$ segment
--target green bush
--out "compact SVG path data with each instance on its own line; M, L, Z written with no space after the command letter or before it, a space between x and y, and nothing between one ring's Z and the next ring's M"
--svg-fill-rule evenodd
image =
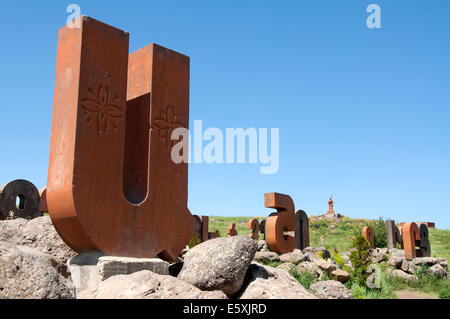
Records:
M345 265L344 266L344 262L342 257L337 250L338 249L334 249L332 253L331 254L331 258L337 265L342 270Z
M354 269L352 272L353 279L359 283L359 284L364 286L369 275L366 273L367 269L371 262L369 251L370 245L366 238L361 235L363 234L358 234L353 241L353 247L356 249L351 253L350 258L351 262Z
M289 272L300 284L308 290L309 290L311 285L315 282L315 278L314 277L311 273L307 271L301 273L300 274L296 268L292 268Z
M374 247L380 248L384 248L387 247L387 239L386 226L386 222L381 217L376 221L374 221L370 222L368 226L372 228L374 235Z

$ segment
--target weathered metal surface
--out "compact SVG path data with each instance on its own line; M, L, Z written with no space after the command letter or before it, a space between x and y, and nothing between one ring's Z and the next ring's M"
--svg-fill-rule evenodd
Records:
M39 207L39 211L43 213L48 213L48 209L46 195L46 186L39 190L40 202Z
M47 203L50 215L57 230L66 243L76 251L92 249L102 251L110 255L130 257L160 257L167 260L174 260L199 228L187 207L187 163L175 164L171 158L171 132L178 127L188 127L189 118L189 57L153 44L128 55L129 34L83 15L80 19L81 28L62 27L59 32L47 194Z
M235 229L236 225L235 223L230 223L230 224L227 230L227 237L231 237L239 235L238 234L237 230Z
M247 226L252 232L247 236L255 240L257 240L259 239L260 225L259 221L256 219L250 219Z
M374 243L374 234L372 229L368 226L367 226L362 229L362 234L367 240L370 244L373 249Z
M39 192L35 186L31 182L24 180L15 180L0 186L0 219L6 219L23 218L30 219L42 216L42 214L39 210L39 204L40 200L39 196ZM17 199L19 199L19 202L17 206Z
M281 254L292 252L295 248L296 243L295 238L289 235L285 235L285 232L295 231L295 224L294 203L290 196L277 193L267 193L264 195L265 203L265 207L277 209L277 213L273 216L268 217L265 227L265 234L267 246L272 251Z
M295 232L296 246L295 248L302 250L310 246L309 225L309 219L306 213L302 210L298 210L295 214L296 225Z
M431 257L431 246L429 240L429 231L427 225L423 223L419 225L420 241L420 245L419 243L420 249L420 256L423 257Z
M399 228L395 226L395 222L391 220L387 220L389 221L386 221L386 225L387 241L388 249L392 249L396 247L397 242L398 244L403 245L403 241Z
M404 248L405 258L408 259L412 259L419 256L420 254L420 250L416 251L416 246L419 246L420 242L420 232L418 227L417 224L410 222L404 224L402 228L402 232Z

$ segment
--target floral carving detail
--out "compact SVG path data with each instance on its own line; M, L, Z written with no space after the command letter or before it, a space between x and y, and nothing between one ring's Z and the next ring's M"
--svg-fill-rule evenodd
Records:
M159 130L159 137L165 137L167 146L174 146L175 141L171 139L172 132L177 128L185 127L181 122L180 115L174 113L173 105L169 105L166 112L161 112L160 119L155 120L153 123Z
M121 119L124 112L120 106L118 105L120 101L115 93L113 97L111 90L106 85L92 86L88 90L90 97L83 99L81 106L83 110L96 116L97 124L97 133L104 133L106 132L110 122L112 123L113 129L117 129L112 122L113 119ZM90 116L86 119L89 123L92 118Z

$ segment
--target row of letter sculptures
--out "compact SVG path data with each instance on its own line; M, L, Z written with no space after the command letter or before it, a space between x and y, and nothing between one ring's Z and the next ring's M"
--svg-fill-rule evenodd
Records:
M431 257L431 248L429 240L429 231L427 226L423 223L418 226L413 222L404 223L399 229L391 219L386 222L386 232L388 249L396 248L397 244L401 245L405 253L405 258L410 259L418 257ZM362 229L362 234L373 247L374 237L373 231L368 225Z
M154 44L129 54L129 33L82 15L77 22L77 29L66 26L59 30L47 187L39 192L33 184L24 180L13 181L0 188L0 219L21 217L31 219L48 212L59 235L74 251L98 250L110 255L129 257L158 257L174 261L196 232L203 242L217 235L208 231L208 216L192 216L187 206L187 194L188 170L187 163L174 163L171 158L173 131L178 128L189 128L189 57ZM303 210L295 211L294 203L290 196L277 193L268 193L264 195L264 207L275 209L264 222L252 218L248 223L249 237L257 240L262 232L270 250L281 254L309 247L309 219ZM407 257L429 254L428 229L407 222L403 227L403 235L392 223L388 228L389 244L402 242ZM373 231L366 227L363 234L373 243ZM237 232L233 223L228 230L228 236L236 236ZM417 241L421 248L416 252Z

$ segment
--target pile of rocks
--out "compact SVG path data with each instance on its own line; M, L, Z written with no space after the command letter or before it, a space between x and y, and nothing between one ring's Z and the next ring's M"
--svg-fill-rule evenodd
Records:
M310 273L314 279L321 281L310 286L310 291L320 298L331 299L352 299L353 296L350 290L346 288L343 284L349 280L350 276L346 271L339 269L335 262L332 261L330 252L325 247L306 247L303 251L296 249L293 252L281 255L269 251L261 240L258 245L259 250L255 255L254 259L259 262L268 261L282 263L275 268L289 273L294 268L300 275L306 272ZM325 274L334 280L323 281ZM350 263L349 259L346 255L348 263Z
M412 281L416 281L419 279L416 275L417 271L421 269L426 265L428 268L425 272L429 275L434 276L440 279L447 278L448 274L448 262L446 259L442 258L425 257L408 260L404 257L404 253L403 250L394 249L390 251L390 256L387 262L390 267L387 271L389 275L407 279Z

